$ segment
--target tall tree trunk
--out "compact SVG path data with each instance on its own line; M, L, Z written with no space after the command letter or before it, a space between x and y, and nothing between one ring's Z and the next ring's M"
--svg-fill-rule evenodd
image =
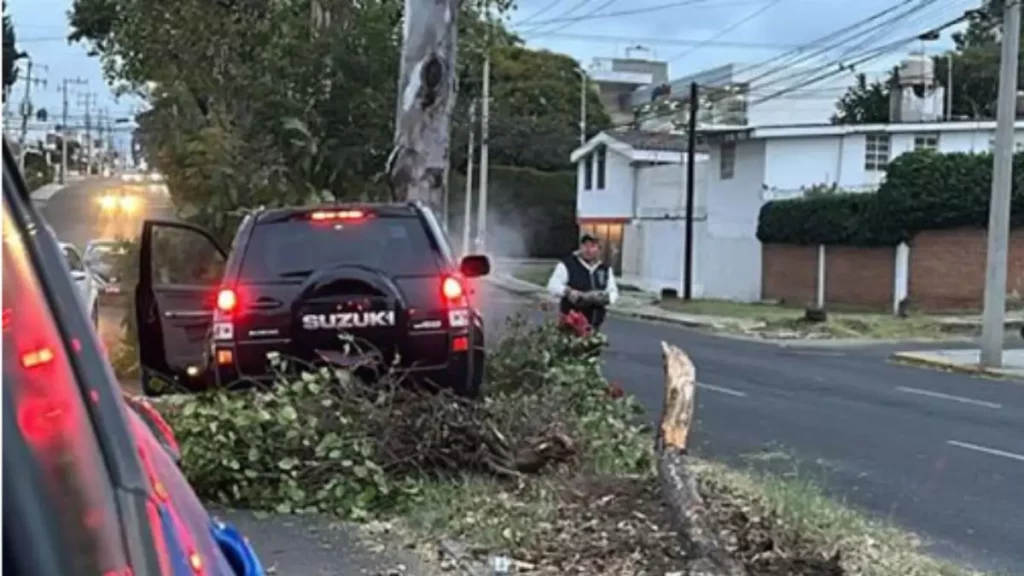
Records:
M404 29L396 112L395 147L387 164L393 197L397 200L419 200L429 205L440 217L447 191L447 169L449 154L450 122L455 103L457 24L460 0L405 0Z

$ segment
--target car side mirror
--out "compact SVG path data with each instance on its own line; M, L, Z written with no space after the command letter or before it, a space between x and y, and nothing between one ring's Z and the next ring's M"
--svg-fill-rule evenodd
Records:
M491 267L489 257L485 255L468 255L463 257L460 263L460 271L463 276L467 278L473 278L485 276L490 273Z

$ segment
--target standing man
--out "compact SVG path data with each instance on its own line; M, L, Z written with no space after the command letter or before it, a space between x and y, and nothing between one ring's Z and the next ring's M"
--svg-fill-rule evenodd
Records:
M580 240L579 249L565 258L556 265L547 285L548 290L551 294L560 298L559 309L563 315L575 310L584 315L595 330L599 329L605 318L607 306L613 304L617 301L619 294L613 271L608 265L600 260L601 247L597 238L590 234L584 234Z

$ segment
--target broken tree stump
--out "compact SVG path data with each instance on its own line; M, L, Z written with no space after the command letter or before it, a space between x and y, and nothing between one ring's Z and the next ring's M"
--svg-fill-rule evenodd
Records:
M689 357L678 347L662 342L665 394L664 406L659 424L656 445L659 475L662 492L678 529L690 545L693 560L689 569L690 576L748 576L745 566L725 549L708 520L707 507L699 491L696 471L691 465L687 456L689 437L694 422L696 383L696 369Z

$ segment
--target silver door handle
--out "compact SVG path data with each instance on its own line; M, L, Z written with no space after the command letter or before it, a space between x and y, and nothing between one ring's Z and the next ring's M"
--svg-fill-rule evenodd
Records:
M211 311L200 310L202 311L184 310L186 311L166 311L164 315L168 318L199 318L212 317L213 312Z

